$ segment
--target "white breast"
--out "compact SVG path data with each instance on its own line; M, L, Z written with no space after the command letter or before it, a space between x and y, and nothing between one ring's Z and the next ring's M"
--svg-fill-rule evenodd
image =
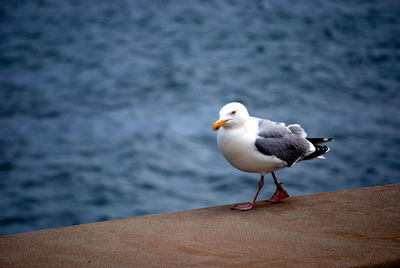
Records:
M266 156L258 151L255 146L255 141L257 137L258 129L258 121L254 118L249 118L249 119L246 125L242 127L233 129L227 129L223 128L219 130L217 138L218 145L222 153L228 162L238 169L247 172L262 173L266 173L280 169L286 166L286 162L279 159L274 156Z

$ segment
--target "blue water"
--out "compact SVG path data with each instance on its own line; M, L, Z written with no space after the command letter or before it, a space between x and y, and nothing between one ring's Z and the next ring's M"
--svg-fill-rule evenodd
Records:
M237 171L224 160L216 146L216 133L210 131L221 107L231 101L242 101L253 115L289 123L300 123L312 137L335 137L326 160L308 161L277 173L291 195L297 195L400 182L400 2L396 0L356 1L238 1L25 1L2 1L0 15L0 234L10 234L69 225L247 201L251 198L257 185L258 175ZM269 177L261 199L265 199L275 190Z

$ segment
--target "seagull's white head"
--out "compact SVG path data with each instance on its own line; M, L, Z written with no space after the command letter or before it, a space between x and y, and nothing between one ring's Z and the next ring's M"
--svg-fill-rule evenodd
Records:
M222 127L229 129L230 128L235 128L244 125L249 116L249 114L246 108L243 104L237 102L233 102L228 104L227 104L223 107L221 109L219 113L220 116L218 121L216 121L213 125L213 130L217 130Z

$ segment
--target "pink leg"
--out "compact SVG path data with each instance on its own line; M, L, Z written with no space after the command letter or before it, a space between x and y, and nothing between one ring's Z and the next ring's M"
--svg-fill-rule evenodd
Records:
M230 209L241 211L245 211L253 209L255 205L255 203L259 193L261 190L264 184L264 175L261 175L260 181L258 183L258 188L252 200L248 204L242 205L236 205Z
M266 200L269 202L274 203L278 203L285 200L289 196L286 190L282 187L282 183L278 181L278 180L274 172L271 172L272 176L273 176L274 182L276 186L276 190L275 192L270 199Z

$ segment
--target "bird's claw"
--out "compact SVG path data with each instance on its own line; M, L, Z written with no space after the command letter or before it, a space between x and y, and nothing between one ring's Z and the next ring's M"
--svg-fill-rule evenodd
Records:
M278 203L285 200L289 195L285 189L280 185L283 183L281 183L277 185L277 188L275 192L271 198L266 201L273 203Z
M230 209L234 210L243 211L247 211L252 209L254 208L254 204L250 203L243 205L236 205Z

